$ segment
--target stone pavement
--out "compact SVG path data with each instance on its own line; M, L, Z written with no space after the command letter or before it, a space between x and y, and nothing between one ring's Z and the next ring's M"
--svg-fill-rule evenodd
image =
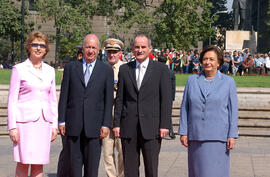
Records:
M246 137L240 137L237 141L237 145L235 150L231 151L231 177L270 177L270 138ZM186 149L180 144L178 135L175 140L162 140L162 146L160 155L159 168L159 177L187 177L187 153ZM15 162L13 162L12 147L11 142L8 137L0 137L0 177L10 177L14 176L15 168ZM57 139L52 145L51 154L51 161L49 165L45 165L44 172L44 177L56 177L56 173L58 157L61 149L61 139L59 135ZM103 164L103 159L101 159L99 171L99 177L106 177ZM143 170L143 165L142 163L140 173L141 171L141 177L144 177Z

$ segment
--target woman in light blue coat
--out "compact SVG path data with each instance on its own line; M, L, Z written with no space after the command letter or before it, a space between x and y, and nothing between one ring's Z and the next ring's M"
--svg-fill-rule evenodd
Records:
M236 86L234 80L230 77L221 73L218 69L223 63L223 55L219 48L212 46L208 46L201 52L200 61L203 69L202 73L195 75L189 77L186 85L181 106L180 123L179 131L181 144L188 148L188 161L189 177L230 177L230 151L235 147L236 139L238 136L238 107Z

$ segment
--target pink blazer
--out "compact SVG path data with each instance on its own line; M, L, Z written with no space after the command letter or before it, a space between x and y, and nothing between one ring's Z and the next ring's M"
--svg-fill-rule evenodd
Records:
M30 60L28 59L22 63L18 64L13 67L10 82L10 87L8 99L8 130L16 128L16 123L18 122L22 123L26 122L37 121L41 116L43 114L46 121L53 123L53 128L57 128L58 113L57 112L57 103L55 83L55 73L54 68L42 62L42 73L38 72L33 66Z

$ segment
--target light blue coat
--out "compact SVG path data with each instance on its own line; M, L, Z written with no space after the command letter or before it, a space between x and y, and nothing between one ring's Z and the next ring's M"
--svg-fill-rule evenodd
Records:
M238 138L238 106L236 86L233 78L223 74L218 71L214 79L213 84L208 93L204 86L205 78L204 74L192 75L189 77L185 88L182 102L181 107L180 122L180 126L178 132L181 135L187 135L189 140L194 140L203 141L210 140L227 141L227 138L231 137Z

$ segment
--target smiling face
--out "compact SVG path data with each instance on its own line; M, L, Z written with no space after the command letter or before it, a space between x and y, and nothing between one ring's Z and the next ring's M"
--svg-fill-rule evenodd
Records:
M42 59L43 57L46 53L46 45L44 40L40 39L37 39L37 38L33 40L30 45L31 47L30 46L29 51L30 55L29 58L34 59Z
M220 65L218 61L218 59L217 54L213 51L209 51L205 53L202 59L202 66L205 72L205 73L209 74L207 73L215 74L217 72L218 68Z
M152 46L149 46L148 42L148 38L144 36L139 36L135 38L134 43L132 49L137 61L140 63L141 63L147 59L152 49Z
M89 63L93 62L97 57L99 50L99 43L98 38L94 35L88 35L84 40L83 46L82 51L83 49L83 55L86 62Z

